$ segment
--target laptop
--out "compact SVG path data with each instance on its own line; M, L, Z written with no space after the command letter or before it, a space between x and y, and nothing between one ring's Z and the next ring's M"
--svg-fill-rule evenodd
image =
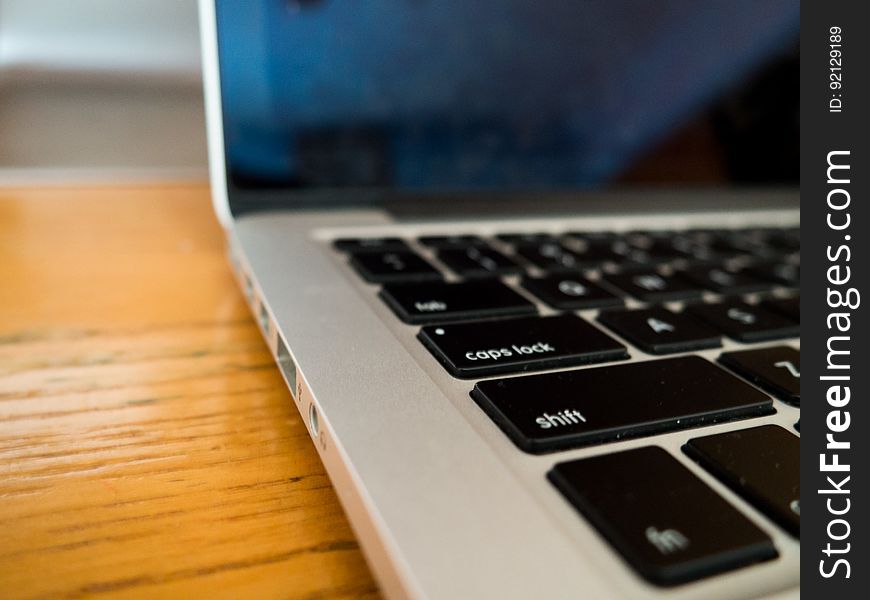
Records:
M800 7L796 0L689 3L680 1L386 0L200 0L211 191L235 274L326 469L384 595L391 598L589 598L694 599L795 598L799 597L800 245L797 186L750 188L727 185L644 189L614 183L643 153L796 43ZM774 166L782 156L762 150L764 138L735 154Z

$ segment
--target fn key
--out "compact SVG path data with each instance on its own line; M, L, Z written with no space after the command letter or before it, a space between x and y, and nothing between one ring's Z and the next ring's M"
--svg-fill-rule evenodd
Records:
M657 585L671 586L776 557L777 553L769 537L663 449L651 446L557 464L547 475L550 480L643 577Z

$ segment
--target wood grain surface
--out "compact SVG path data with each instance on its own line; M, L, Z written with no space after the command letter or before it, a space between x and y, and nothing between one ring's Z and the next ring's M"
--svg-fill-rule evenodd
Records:
M160 597L187 598L319 598L378 597L378 593L324 470L226 264L222 235L213 217L205 185L155 185L131 187L0 189L0 598Z

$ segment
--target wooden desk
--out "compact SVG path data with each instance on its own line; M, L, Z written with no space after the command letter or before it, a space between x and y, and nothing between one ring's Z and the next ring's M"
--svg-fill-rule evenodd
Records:
M220 231L203 184L122 188L0 189L0 596L6 598L153 597L312 598L375 597L378 592L303 425L228 269Z

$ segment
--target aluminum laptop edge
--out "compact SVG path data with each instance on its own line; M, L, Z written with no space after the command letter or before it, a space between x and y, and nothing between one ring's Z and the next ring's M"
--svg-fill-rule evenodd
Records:
M275 207L243 212L231 210L225 155L215 2L199 0L211 187L215 210L224 231L235 274L290 391L287 401L296 404L383 594L391 598L595 598L685 599L798 598L799 543L680 452L683 444L700 431L711 434L746 426L739 421L538 456L521 452L468 396L473 382L451 379L416 337L418 328L401 323L377 295L377 288L364 283L331 244L336 238L397 237L412 240L424 235L473 234L488 236L502 232L626 231L645 229L799 226L797 191L619 192L586 193L580 196L541 195L493 205L467 198L424 203L403 202L400 206ZM555 462L650 445L660 445L770 536L780 555L774 560L675 587L656 587L634 573L612 547L545 479ZM781 411L754 421L791 428L799 412ZM697 353L715 362L720 350Z

